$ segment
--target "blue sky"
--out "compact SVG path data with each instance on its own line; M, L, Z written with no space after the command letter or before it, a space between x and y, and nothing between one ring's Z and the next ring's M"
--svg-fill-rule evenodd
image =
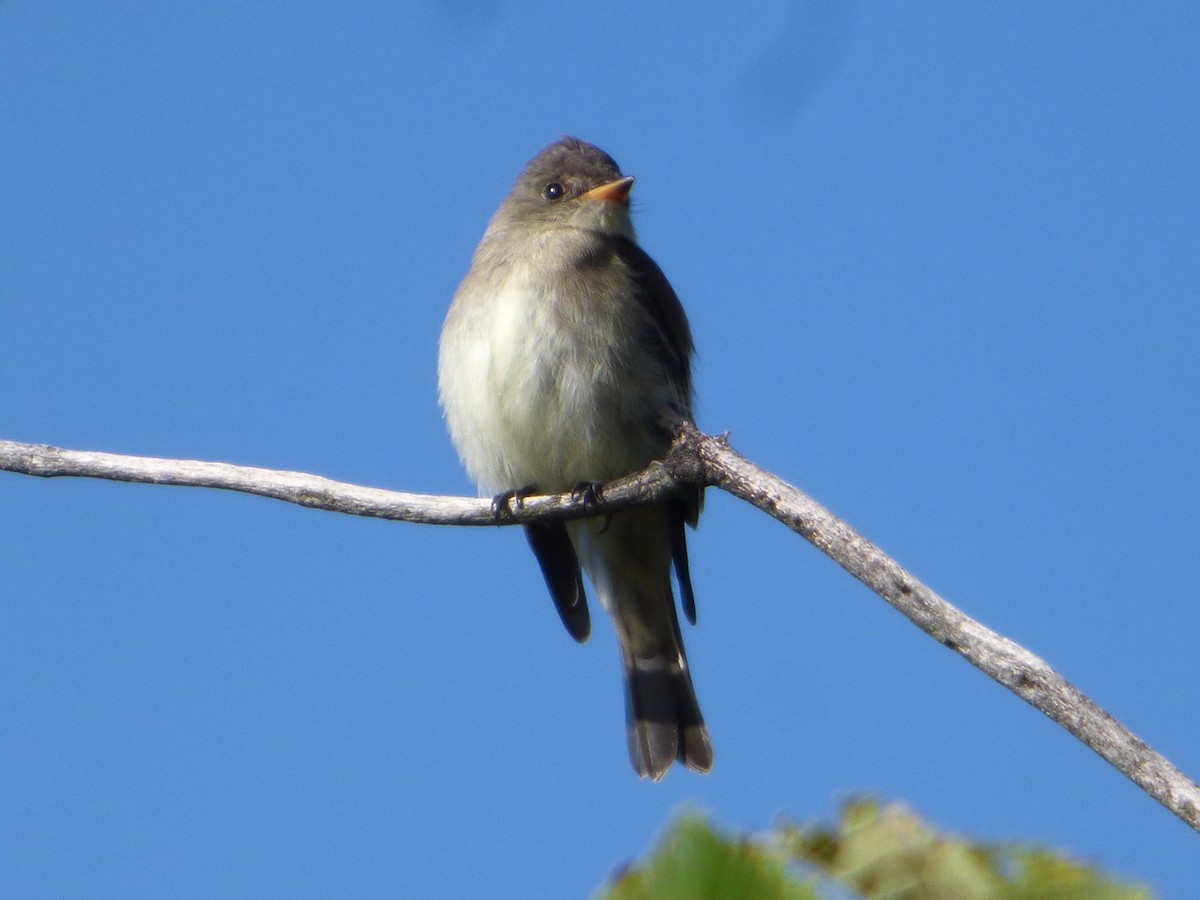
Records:
M1196 670L1200 341L1200 9L1194 4L706 4L679 14L624 1L580 12L552 3L459 2L402 4L2 3L0 20L0 437L83 448L296 469L396 489L469 494L435 400L436 341L444 312L489 217L530 155L564 132L598 143L639 179L633 193L641 239L684 299L696 335L699 423L830 506L960 608L1040 654L1191 775L1200 775L1200 679ZM707 778L677 769L660 785L636 780L626 760L617 651L604 619L583 648L566 637L518 531L426 527L362 520L221 492L0 475L0 893L9 896L583 896L650 843L676 809L698 808L730 827L766 828L780 816L823 817L858 790L904 800L950 830L1059 845L1178 898L1200 881L1198 836L1058 727L932 641L780 524L714 491L690 546L700 623L684 635L717 757Z

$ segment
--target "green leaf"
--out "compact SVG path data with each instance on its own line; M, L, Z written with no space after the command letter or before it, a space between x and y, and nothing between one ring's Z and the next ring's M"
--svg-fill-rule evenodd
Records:
M788 875L784 854L748 841L732 839L718 833L698 816L686 816L678 821L668 832L651 858L640 867L627 870L597 896L611 900L680 900L724 900L729 897L744 900L818 900L811 885L799 881Z
M783 828L783 844L796 859L871 900L1152 900L1150 889L1117 883L1084 864L1044 848L976 842L954 835L937 832L914 813L899 804L883 805L876 800L859 798L843 805L841 822L835 829L798 825Z
M1118 882L1083 863L1043 847L981 842L938 831L905 806L858 798L845 804L836 825L785 824L776 831L748 837L735 837L721 832L696 815L683 816L664 834L650 859L627 868L596 894L602 900L817 900L824 898L876 900L1154 900L1150 889Z

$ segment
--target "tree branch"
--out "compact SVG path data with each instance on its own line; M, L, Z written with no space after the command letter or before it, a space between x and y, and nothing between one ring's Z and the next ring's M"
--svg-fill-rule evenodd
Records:
M529 496L497 513L489 499L401 492L341 482L308 473L243 466L219 462L134 456L93 451L68 450L47 445L0 440L0 469L40 477L87 477L128 482L214 488L248 493L333 512L426 524L472 526L520 524L547 519L580 518L648 503L679 488L662 462L605 485L600 505L569 494Z
M430 524L455 525L517 524L551 518L579 518L642 504L673 493L686 484L716 486L752 504L796 531L926 632L1069 731L1193 828L1200 831L1200 787L1033 653L975 621L928 588L849 525L790 484L750 462L730 447L725 437L706 436L687 423L678 422L678 440L665 460L606 485L597 503L566 494L531 496L498 515L489 500L397 492L340 482L309 474L198 461L138 457L0 440L0 469L43 477L76 476L134 482L218 488L256 494L329 511Z

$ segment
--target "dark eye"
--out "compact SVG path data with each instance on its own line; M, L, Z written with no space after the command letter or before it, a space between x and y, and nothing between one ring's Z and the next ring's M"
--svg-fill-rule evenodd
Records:
M543 198L547 200L555 200L559 199L565 194L565 190L560 183L555 182L547 185L543 188L542 193Z

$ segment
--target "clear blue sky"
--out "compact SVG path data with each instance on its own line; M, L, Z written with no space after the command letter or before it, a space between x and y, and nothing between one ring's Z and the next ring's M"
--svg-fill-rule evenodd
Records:
M674 14L623 1L582 13L547 3L277 4L9 3L0 8L0 437L116 452L235 461L408 490L470 494L436 406L435 359L440 321L488 218L529 156L564 132L599 143L632 174L639 232L686 304L697 339L700 424L828 504L964 610L1040 654L1194 777L1200 775L1197 570L1200 494L1200 8L1196 4L712 3ZM7 896L583 896L650 842L681 806L707 810L728 827L766 828L779 816L822 817L857 790L905 800L946 828L990 837L1049 841L1183 899L1200 883L1200 838L1065 732L928 638L783 526L715 491L691 546L700 623L684 635L717 755L710 777L674 770L661 785L636 780L626 759L617 651L606 619L583 648L566 637L518 531L424 527L355 519L228 493L0 474L0 894Z

